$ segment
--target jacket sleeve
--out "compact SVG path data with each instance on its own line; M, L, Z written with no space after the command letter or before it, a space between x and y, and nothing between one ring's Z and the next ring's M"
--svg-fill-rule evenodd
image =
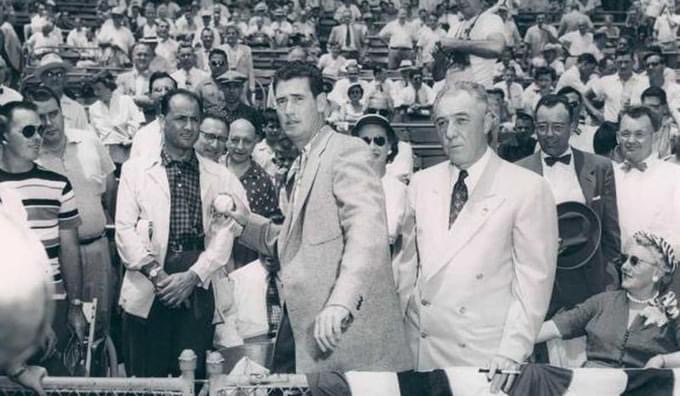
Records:
M558 230L556 205L550 188L545 180L539 179L536 184L526 186L527 193L520 197L521 201L515 217L512 235L513 263L512 300L507 316L498 354L518 362L524 361L533 349L534 341L544 320L551 296L556 268L558 245Z
M380 180L370 167L369 149L356 139L343 146L334 158L332 173L333 193L338 211L338 216L344 240L344 246L338 275L327 305L337 305L345 307L356 317L358 306L373 283L385 279L378 279L387 273L391 274L389 255L384 194ZM389 277L388 282L394 281ZM387 267L382 270L380 266Z
M613 263L621 251L621 238L618 215L617 200L614 173L612 164L608 162L603 172L602 203L603 207L602 216L602 252L607 271L613 278L611 281L612 286L618 284L618 269Z
M414 179L409 186L407 203L401 231L401 248L396 254L393 259L393 268L395 283L401 304L402 314L405 313L409 298L414 293L418 272L418 256L416 236L416 225L415 206L417 186L417 179Z

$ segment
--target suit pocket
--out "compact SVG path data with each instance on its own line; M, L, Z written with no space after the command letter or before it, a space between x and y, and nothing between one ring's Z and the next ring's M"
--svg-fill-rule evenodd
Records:
M342 237L342 233L338 230L337 232L325 232L315 233L311 235L307 238L307 243L311 246L324 244L338 239Z

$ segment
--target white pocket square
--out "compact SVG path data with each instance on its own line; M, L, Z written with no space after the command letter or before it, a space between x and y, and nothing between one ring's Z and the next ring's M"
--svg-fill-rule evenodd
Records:
M602 199L601 198L601 196L599 195L594 197L593 198L592 200L594 201Z

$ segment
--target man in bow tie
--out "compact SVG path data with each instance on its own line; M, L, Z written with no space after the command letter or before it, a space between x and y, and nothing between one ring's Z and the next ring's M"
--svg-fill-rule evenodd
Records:
M602 236L599 249L586 265L572 270L557 270L553 291L546 319L550 319L559 309L572 307L593 295L604 291L606 286L619 281L612 261L620 254L620 235L613 166L610 160L593 154L581 151L571 147L569 141L577 125L573 120L578 117L578 108L569 105L569 99L564 95L548 95L541 98L537 105L535 115L535 130L541 149L534 154L516 163L543 176L550 185L557 204L574 200L588 206L599 216L602 228ZM574 348L579 349L579 344L566 349ZM580 348L586 347L583 341Z
M622 164L616 165L614 173L616 183L617 199L622 240L627 241L636 230L648 230L673 242L678 243L677 227L680 222L680 169L677 165L660 160L654 149L654 136L660 125L660 121L648 107L634 106L622 112L620 116L620 127L616 137L624 160Z

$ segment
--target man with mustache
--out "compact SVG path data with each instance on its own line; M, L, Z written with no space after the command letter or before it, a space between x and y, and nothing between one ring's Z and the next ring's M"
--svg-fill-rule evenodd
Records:
M248 210L242 200L235 199L235 207L227 214L245 227L239 241L267 255L279 257L285 302L273 360L273 372L294 372L305 373L358 370L377 371L402 371L412 367L407 350L403 322L390 265L384 198L380 180L370 167L369 150L365 143L355 138L335 133L325 122L324 114L327 104L321 73L315 66L300 62L290 62L277 71L273 82L278 115L285 133L301 152L291 168L282 193L287 195L286 219L281 226Z

